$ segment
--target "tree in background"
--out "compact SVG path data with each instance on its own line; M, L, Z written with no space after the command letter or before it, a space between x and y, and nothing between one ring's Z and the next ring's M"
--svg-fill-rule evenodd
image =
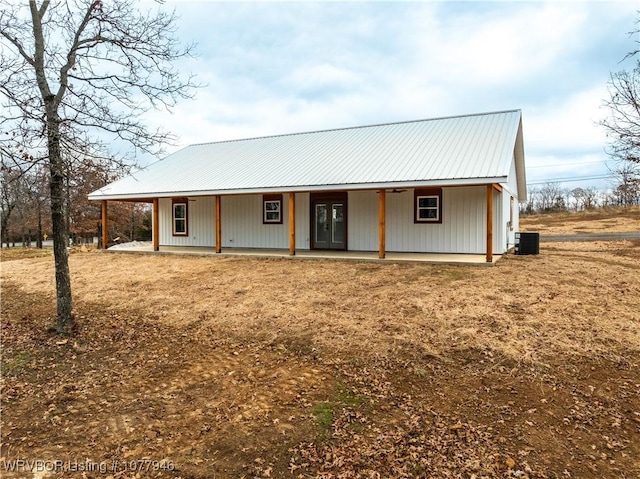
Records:
M173 66L174 61L189 55L191 47L181 48L175 38L175 14L161 11L140 11L138 3L131 0L78 0L51 4L50 0L30 0L28 5L7 0L0 0L0 94L4 99L0 122L3 155L9 155L18 169L27 172L34 163L46 162L49 174L49 198L54 246L57 309L56 332L67 335L73 330L72 297L67 248L69 231L65 219L67 173L88 157L110 160L100 149L94 135L100 132L128 142L136 149L153 153L172 137L162 130L149 130L142 121L143 114L154 108L171 108L178 99L190 96L194 85L191 77L184 79Z
M631 70L624 70L611 74L608 86L609 98L604 101L604 105L609 111L609 117L600 123L606 130L609 143L608 154L613 158L615 165L610 171L623 182L614 188L619 192L620 204L625 205L638 204L638 192L640 188L640 48L640 28L637 28L629 34L635 39L636 48L628 53L623 60L633 59L633 64ZM636 19L636 26L640 25L640 19Z
M577 211L595 209L598 205L599 190L592 186L583 188L579 187L569 191L569 197L573 199L574 203L573 208ZM568 205L569 201L567 201Z
M540 212L548 212L566 209L565 192L562 188L560 182L551 182L551 181L544 184L536 191L537 209Z
M625 206L640 205L640 163L628 162L620 162L617 167L612 170L612 174L616 180L616 185L611 192L612 200L612 204L618 206Z
M32 246L33 240L37 248L42 248L44 236L51 237L51 227L50 218L47 214L49 197L48 192L49 178L47 169L41 164L36 164L28 171L23 172L12 166L10 161L1 161L0 188L1 236L3 244L9 247L11 243L21 242L23 246ZM93 242L95 238L101 238L101 205L87 199L88 194L118 179L127 173L130 168L123 168L118 165L87 159L66 173L65 192L66 196L65 215L71 245ZM135 240L151 240L150 207L145 204L125 202L115 202L109 210L109 237L124 242Z
M119 165L93 161L88 159L84 161L71 171L68 177L68 227L73 244L84 242L95 237L101 238L101 206L99 202L89 201L88 196L91 192L99 189L123 176L129 172L129 168ZM150 231L146 234L143 221L145 206L137 203L123 202L113 202L109 209L109 226L111 238L120 238L120 242L132 241L136 239L150 239Z
M3 165L0 170L0 246L3 242L9 248L9 232L10 220L14 215L14 211L20 202L21 176L19 172Z

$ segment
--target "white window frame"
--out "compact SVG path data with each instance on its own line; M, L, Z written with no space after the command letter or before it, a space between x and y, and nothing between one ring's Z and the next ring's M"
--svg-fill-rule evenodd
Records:
M173 232L173 236L188 236L188 201L180 201L172 203L172 216ZM180 206L184 207L184 218L178 218L176 215L176 207ZM176 226L178 222L184 222L184 231L177 231Z
M422 195L416 196L416 216L415 221L421 223L433 223L440 222L440 196L436 194L432 195ZM436 216L429 218L424 218L420 217L420 210L436 210ZM430 199L432 198L436 200L436 206L420 206L420 199Z
M280 224L282 223L282 201L279 199L268 199L263 201L263 223L267 224L271 224L275 223ZM273 213L277 213L277 219L272 219L268 218L268 213ZM278 206L274 209L268 209L266 204L275 204Z

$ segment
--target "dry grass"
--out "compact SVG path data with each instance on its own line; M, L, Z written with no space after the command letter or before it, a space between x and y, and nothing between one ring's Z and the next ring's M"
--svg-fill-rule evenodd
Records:
M12 248L0 248L0 262L11 261L30 258L52 256L53 250L49 248L45 249L30 248L20 247L14 247Z
M99 304L110 312L135 312L168 325L190 325L195 333L209 330L268 343L280 343L325 354L386 356L400 350L420 355L447 356L452 351L471 348L495 352L517 361L543 362L548 357L559 355L624 355L626 351L640 351L640 248L636 242L555 243L544 246L540 256L506 257L493 268L370 263L243 259L80 253L70 256L76 305ZM33 294L50 294L54 287L51 257L3 263L3 278L18 281L22 289Z
M553 235L588 233L627 232L640 231L640 206L624 208L607 208L576 212L550 213L520 216L520 224L522 231L539 231L544 234Z
M543 243L539 256L507 256L494 267L446 266L335 261L136 255L75 250L70 259L79 331L67 340L47 333L55 310L53 258L36 251L2 252L2 349L0 383L3 393L1 462L17 458L81 461L170 460L176 469L136 477L203 479L212 477L335 478L396 477L577 478L640 477L640 375L640 240L615 242ZM40 478L93 477L61 471ZM120 468L110 477L134 477ZM32 477L19 473L2 473L9 478Z

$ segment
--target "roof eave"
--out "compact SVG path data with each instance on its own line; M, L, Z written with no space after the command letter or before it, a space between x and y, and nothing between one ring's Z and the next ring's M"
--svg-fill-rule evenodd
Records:
M291 186L280 186L257 188L241 188L222 190L176 191L150 192L133 194L113 195L101 195L96 192L89 195L89 200L95 201L106 200L115 201L132 200L147 201L154 198L185 197L227 195L262 194L281 192L296 192L301 193L308 192L331 191L386 189L431 187L436 186L447 187L483 185L497 183L503 183L507 181L507 176L495 176L497 177L428 180L387 182L352 184L313 185Z

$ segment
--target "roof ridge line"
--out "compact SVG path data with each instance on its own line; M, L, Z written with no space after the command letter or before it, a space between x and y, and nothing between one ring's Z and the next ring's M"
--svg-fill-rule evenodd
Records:
M381 123L320 130L305 131L289 133L243 138L228 140L224 140L208 142L194 143L184 147L208 145L239 142L263 139L312 134L351 130L386 126L407 124L411 123L426 122L459 118L464 118L478 116L494 115L508 113L521 112L521 109L504 110L467 114L454 115L430 118Z

